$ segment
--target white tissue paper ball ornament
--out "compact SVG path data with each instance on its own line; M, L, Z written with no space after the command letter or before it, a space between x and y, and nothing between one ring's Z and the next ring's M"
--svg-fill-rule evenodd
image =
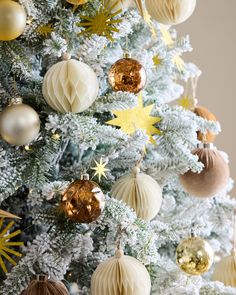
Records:
M95 271L92 277L91 286L91 295L150 295L151 289L151 282L149 274L144 265L136 259L132 257L125 255L122 250L117 250L115 256L107 260L99 265Z
M231 255L224 258L216 265L215 270L213 276L213 280L222 282L225 286L236 287L236 254L235 250L233 250Z
M191 16L195 9L196 5L196 0L145 0L147 10L151 17L160 23L161 23L165 25L172 25L179 24L185 21Z
M86 64L82 62L73 59L69 59L60 62L54 65L49 69L44 78L43 85L43 94L46 101L53 109L59 112L64 113L70 112L75 113L79 113L84 111L90 107L95 100L98 94L99 89L99 85L97 77L93 69Z
M158 183L150 176L140 172L140 167L135 167L132 172L124 176L117 180L112 189L111 195L115 198L121 200L134 209L138 217L145 220L150 220L154 218L158 213L161 207L162 199L162 190Z

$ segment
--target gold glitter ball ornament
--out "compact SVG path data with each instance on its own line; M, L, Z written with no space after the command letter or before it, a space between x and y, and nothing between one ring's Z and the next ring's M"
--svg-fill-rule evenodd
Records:
M130 92L135 94L140 92L145 86L147 77L146 76L146 72L144 68L137 60L127 57L128 58L123 58L117 61L111 68L109 72L109 82L113 90L116 91Z
M28 105L21 103L14 103L4 109L0 115L0 133L3 139L10 144L18 146L27 145L33 141L37 136L40 130L40 121L39 117L37 113L33 108Z
M88 176L84 175L81 180L77 180L70 184L68 188L65 192L62 199L62 208L66 217L73 221L80 223L90 223L96 220L101 214L104 208L105 203L105 199L103 193L98 185L94 182L89 180Z
M25 28L27 19L26 18L26 14L23 7L21 5L14 1L8 0L1 0L0 3L0 41L10 41L15 39L20 36L23 32Z
M213 249L211 248L210 244L203 239L199 237L189 237L181 242L178 246L176 252L176 260L177 264L181 270L190 275L200 275L208 271L211 267L213 263L214 257Z

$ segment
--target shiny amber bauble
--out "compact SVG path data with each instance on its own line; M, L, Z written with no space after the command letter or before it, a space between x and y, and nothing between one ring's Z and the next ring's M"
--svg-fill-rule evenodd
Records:
M90 223L96 220L101 214L104 208L105 201L103 193L100 188L95 182L88 180L82 179L84 180L77 180L70 184L69 188L65 192L62 199L62 207L66 217L73 221L80 223Z

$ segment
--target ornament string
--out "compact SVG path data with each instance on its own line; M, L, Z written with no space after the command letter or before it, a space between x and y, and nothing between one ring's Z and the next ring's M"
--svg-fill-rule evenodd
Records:
M234 209L233 222L233 251L235 254L236 250L236 208Z

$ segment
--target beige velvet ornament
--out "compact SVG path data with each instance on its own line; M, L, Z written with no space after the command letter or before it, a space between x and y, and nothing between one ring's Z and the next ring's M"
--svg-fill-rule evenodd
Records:
M213 280L222 282L223 284L227 286L236 287L236 255L235 250L233 250L231 255L224 258L216 265L213 276Z
M97 77L93 69L86 64L82 62L73 59L69 59L60 62L54 65L49 69L44 78L43 85L43 94L46 101L53 109L59 112L64 113L70 112L75 113L79 113L84 111L90 107L95 100L98 94L99 89L99 85Z
M27 105L22 103L20 98L19 102L11 104L10 106L6 107L0 115L0 133L3 139L7 142L13 145L21 146L23 145L27 145L36 138L40 130L40 120L38 115L36 111L31 107Z
M196 0L145 0L147 10L151 17L157 21L165 25L172 25L179 24L185 21L191 16L194 11L196 4Z
M134 209L138 217L146 220L150 220L154 218L158 213L161 207L162 199L162 190L157 182L153 178L148 175L141 173L139 167L135 167L132 172L120 178L114 185L111 192L112 197L121 200Z
M151 287L151 282L149 274L144 265L136 259L132 257L125 255L122 250L117 250L115 256L100 264L95 271L92 277L91 288L91 295L150 295Z
M223 189L227 185L229 178L229 166L218 151L214 148L210 148L210 145L206 144L205 143L204 148L199 148L194 151L193 154L199 156L199 161L204 164L204 168L200 173L196 173L189 171L183 175L180 176L180 181L184 188L190 195L202 198L213 197Z

